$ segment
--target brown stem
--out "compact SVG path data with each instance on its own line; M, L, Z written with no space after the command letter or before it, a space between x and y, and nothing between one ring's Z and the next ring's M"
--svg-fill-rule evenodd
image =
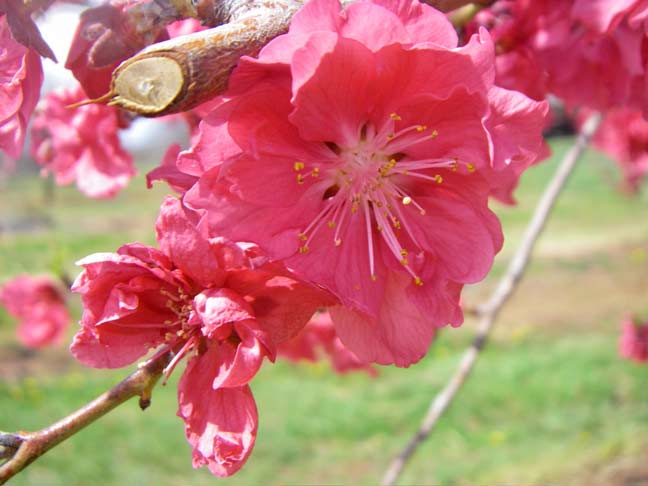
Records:
M488 7L496 1L494 0L420 0L432 6L441 11L446 12L452 11L463 7L468 5L473 4L482 8Z
M392 462L382 480L384 486L393 486L402 473L403 469L421 444L425 441L470 375L479 356L486 344L500 311L513 294L527 267L534 247L543 230L558 197L581 156L584 152L601 121L601 115L595 112L585 123L575 143L565 155L541 198L529 223L522 240L513 257L506 272L488 301L479 308L481 316L476 335L471 345L465 352L457 368L445 386L434 398L419 428L403 450Z
M0 466L0 484L3 484L49 450L134 396L140 396L139 404L143 411L150 405L151 390L160 377L165 367L171 359L171 352L161 355L141 365L136 371L112 388L78 410L57 422L37 432L5 433L0 431L0 457L9 458L6 463Z

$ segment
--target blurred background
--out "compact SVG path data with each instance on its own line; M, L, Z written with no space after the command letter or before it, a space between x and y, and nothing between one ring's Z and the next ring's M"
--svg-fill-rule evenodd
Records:
M496 332L470 380L433 436L422 446L402 478L402 484L535 484L644 485L648 480L648 369L618 357L617 348L620 320L628 313L648 314L648 193L631 198L618 190L619 176L612 162L590 150L571 179L542 238L524 282L502 314ZM375 379L362 372L337 377L326 363L294 365L283 362L264 366L252 385L259 409L260 425L256 448L243 471L224 481L228 484L377 484L389 462L416 429L430 401L450 375L473 334L475 321L469 317L463 328L442 330L425 360L408 369L382 368ZM20 172L4 180L0 200L0 282L20 273L79 273L73 262L93 252L112 251L129 241L155 243L153 226L161 198L171 191L160 185L148 191L141 175L113 201L88 200L73 187L54 187L23 159ZM175 417L177 371L166 386L155 389L152 407L141 413L135 401L124 405L38 460L11 482L18 485L212 484L216 480L207 470L193 470L181 420ZM38 430L74 410L119 381L129 370L111 371L84 369L62 347L37 351L23 350L15 336L15 322L0 310L0 430ZM493 204L503 224L507 242L487 280L465 290L465 303L474 306L487 296L506 266L533 208L572 137L552 137L553 158L526 172L517 193L520 203L514 208ZM145 151L139 153L138 168L142 175L160 161ZM77 319L81 311L77 295L70 300Z

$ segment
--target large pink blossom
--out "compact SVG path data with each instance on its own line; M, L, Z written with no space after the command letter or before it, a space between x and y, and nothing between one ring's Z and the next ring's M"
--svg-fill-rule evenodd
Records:
M458 303L461 286L484 278L503 242L499 222L488 206L489 194L508 198L520 172L534 162L543 149L541 129L548 107L519 93L494 87L493 45L486 31L474 36L464 48L457 48L456 32L443 14L416 1L358 1L343 10L335 0L314 0L294 16L289 32L264 47L257 60L244 57L231 78L227 100L203 120L199 142L179 158L178 167L201 180L185 194L185 203L204 213L203 223L215 234L257 243L274 258L282 260L299 275L332 291L343 304L329 309L340 339L360 360L405 366L419 360L426 352L436 326L461 324L463 317Z
M622 323L622 333L619 340L619 354L623 357L634 361L638 363L648 362L648 322L643 322L632 317L628 317Z
M594 138L593 143L595 147L604 152L617 162L623 173L625 188L631 192L636 192L648 173L648 122L643 117L640 111L620 108L609 111Z
M60 342L71 319L65 303L65 298L61 289L53 280L46 276L35 277L28 275L21 275L10 280L0 287L0 302L12 316L19 320L20 324L17 331L19 337L25 346L37 348L55 344Z
M67 106L85 99L81 88L59 92L50 92L43 101L42 107L37 110L32 127L32 156L42 166L45 173L53 172L57 184L68 184L75 182L81 191L88 196L100 198L111 197L124 187L135 174L132 157L121 147L118 136L118 129L125 125L118 108L96 104L86 105L72 109Z
M163 203L156 231L161 250L136 243L125 245L115 253L102 253L89 256L79 262L85 269L73 284L73 290L81 293L84 309L80 329L70 350L82 363L96 367L120 367L131 363L155 348L174 351L175 357L166 370L167 376L183 356L191 356L178 387L179 415L184 421L187 439L193 446L193 467L205 465L215 474L222 476L233 474L244 464L253 447L257 429L257 410L248 384L261 365L264 357L274 360L276 345L296 335L317 308L331 303L329 295L296 280L279 264L265 262L254 247L230 244L221 239L208 240L199 234L177 199L167 198Z
M40 56L34 51L17 42L12 36L5 16L1 15L0 20L0 148L12 159L18 159L21 154L29 120L39 98L43 77Z

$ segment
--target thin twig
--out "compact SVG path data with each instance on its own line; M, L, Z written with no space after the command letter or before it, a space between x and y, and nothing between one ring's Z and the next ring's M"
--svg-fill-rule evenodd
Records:
M124 380L83 407L57 422L37 432L0 433L0 448L3 458L9 458L6 463L0 466L0 485L4 483L50 449L76 433L121 404L135 396L140 396L139 405L142 411L150 405L152 389L160 377L165 367L169 362L171 357L171 353L165 353L145 363Z
M501 309L513 294L527 267L534 247L543 230L558 197L600 123L602 117L596 112L585 123L575 143L565 155L553 177L542 196L528 225L522 240L513 257L506 272L488 301L480 309L481 316L476 335L471 345L465 352L456 370L446 385L434 398L417 432L398 456L393 460L382 481L383 486L393 486L400 476L405 466L421 444L425 441L470 375L481 351L485 346Z

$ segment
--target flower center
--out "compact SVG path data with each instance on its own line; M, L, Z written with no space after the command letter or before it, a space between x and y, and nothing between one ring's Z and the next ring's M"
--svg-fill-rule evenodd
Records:
M334 155L331 159L323 161L322 167L301 161L294 163L297 183L304 184L308 177L323 178L329 183L323 195L323 208L305 229L297 233L301 243L298 251L303 254L309 252L309 244L316 233L325 225L333 231L332 240L336 246L342 245L342 230L349 214L362 213L366 232L371 280L375 280L374 229L378 232L392 254L412 277L416 285L422 286L423 282L410 265L408 257L412 250L419 254L423 252L412 231L412 225L417 223L403 211L405 206L414 206L421 217L425 217L427 211L404 188L412 181L426 181L436 184L443 184L443 177L434 171L441 168L456 171L463 166L470 172L475 170L474 166L454 158L418 158L408 155L408 150L419 144L433 140L439 135L437 131L422 125L412 125L397 129L403 119L394 112L379 130L367 123L360 132L356 146L343 148L331 143L325 143ZM402 240L410 242L415 248L404 248Z

